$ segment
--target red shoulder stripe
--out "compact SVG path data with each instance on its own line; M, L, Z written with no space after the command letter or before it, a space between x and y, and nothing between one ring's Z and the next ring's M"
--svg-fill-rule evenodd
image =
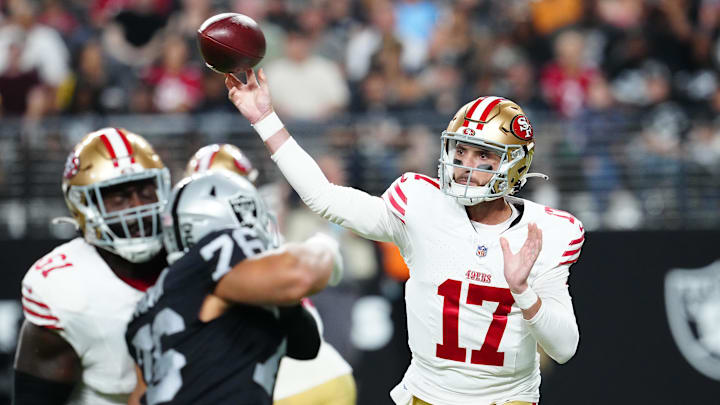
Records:
M584 231L582 235L580 238L573 240L568 244L570 245L574 245L583 242L585 238L585 236Z
M393 193L388 193L389 200L391 204L400 214L404 216L405 214L405 209L404 209L397 203L392 194Z
M24 299L38 306L46 309L51 309L45 304L30 298L24 294L23 295L23 299Z
M39 318L57 321L59 321L60 320L56 317L51 315L48 315L40 314L28 308L28 307L24 305L22 306L24 311L31 315Z
M407 204L407 199L401 188L400 189L399 184L396 184L394 189L402 201L403 203Z
M569 250L563 253L563 256L571 256L576 254L582 249L580 248L579 248L575 250Z

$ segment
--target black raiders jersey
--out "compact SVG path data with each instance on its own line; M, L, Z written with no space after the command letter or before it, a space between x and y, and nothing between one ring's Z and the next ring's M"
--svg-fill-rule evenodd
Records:
M213 232L202 239L183 257L164 270L157 282L139 302L125 335L130 353L142 371L147 388L143 401L146 405L165 404L227 404L270 405L278 366L286 351L286 338L277 316L277 309L237 304L232 306L221 316L207 323L200 321L198 315L206 296L214 290L217 283L235 264L262 251L263 245L247 227Z

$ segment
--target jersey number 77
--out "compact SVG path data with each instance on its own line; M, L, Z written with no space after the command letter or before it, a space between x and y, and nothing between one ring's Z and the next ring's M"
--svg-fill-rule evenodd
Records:
M499 352L498 348L507 324L507 317L514 302L510 289L486 286L469 283L467 298L467 305L481 305L485 301L496 302L500 303L495 311L483 343L479 350L472 349L470 361L472 364L496 366L504 366L504 352ZM465 363L467 357L465 348L459 346L459 324L460 308L459 301L463 282L457 280L447 279L438 288L438 294L444 298L443 313L443 343L436 345L436 357Z

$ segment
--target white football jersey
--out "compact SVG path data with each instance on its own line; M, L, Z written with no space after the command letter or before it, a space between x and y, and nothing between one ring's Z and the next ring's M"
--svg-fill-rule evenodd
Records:
M317 324L321 339L321 344L317 356L310 360L297 360L287 357L283 357L278 370L273 396L276 401L304 392L340 376L352 373L352 368L333 346L322 339L323 329L323 323L317 310L309 299L305 298L302 302L303 306L312 314Z
M22 282L22 303L26 320L36 325L55 330L74 348L82 363L82 381L74 393L70 404L106 405L113 404L126 404L129 395L136 385L136 375L133 361L128 352L124 338L126 327L143 292L133 288L117 277L93 247L80 237L58 247L35 263L27 272Z
M402 224L383 227L394 233L391 238L398 246L410 270L410 277L406 285L406 305L411 364L403 380L393 392L394 399L406 397L395 391L403 391L434 404L489 404L507 400L538 401L540 381L539 360L536 341L529 331L520 309L514 302L503 272L503 255L500 244L500 236L507 238L513 252L517 252L526 240L529 222L535 222L543 232L542 250L529 276L528 284L554 283L570 303L566 284L569 266L578 260L584 237L583 225L570 214L517 198L505 198L513 207L514 215L507 223L496 226L474 224L469 219L464 206L440 191L437 180L419 174L407 173L392 184L383 195L387 207Z

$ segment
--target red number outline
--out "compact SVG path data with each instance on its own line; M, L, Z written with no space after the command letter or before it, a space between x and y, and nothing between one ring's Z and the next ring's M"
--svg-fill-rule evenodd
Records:
M37 261L32 267L36 270L41 271L43 277L47 278L49 273L54 270L73 266L73 264L66 261L67 258L65 254L57 253L45 257ZM54 259L58 259L57 261Z

